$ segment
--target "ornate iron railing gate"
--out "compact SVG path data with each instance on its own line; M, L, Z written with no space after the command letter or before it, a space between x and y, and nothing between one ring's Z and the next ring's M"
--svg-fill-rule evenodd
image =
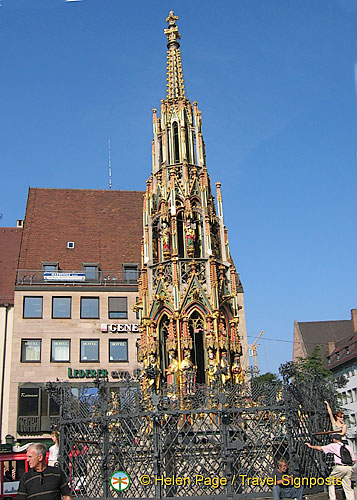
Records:
M283 385L271 384L258 385L253 383L217 392L205 387L196 387L194 393L177 396L164 391L159 395L142 394L139 386L128 384L114 388L102 380L97 380L93 390L83 385L75 393L68 383L49 384L49 390L61 406L61 464L72 485L74 496L95 499L110 498L145 499L206 498L214 499L264 497L271 488L267 482L279 457L290 461L291 470L303 477L319 477L326 472L321 455L308 449L303 442L313 440L313 433L329 428L324 399L331 399L334 394L333 386L313 377L297 382L291 366L285 365ZM130 479L130 487L118 493L110 484L111 475L117 471L125 471ZM324 437L317 437L314 442L325 443Z

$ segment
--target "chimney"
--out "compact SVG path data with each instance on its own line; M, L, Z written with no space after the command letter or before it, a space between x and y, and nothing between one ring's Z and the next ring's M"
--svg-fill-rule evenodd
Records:
M331 341L329 341L328 344L328 355L330 355L335 349L335 342Z
M357 309L352 309L351 312L352 325L353 331L355 334L357 331Z
M17 222L17 228L23 228L23 223L25 222L21 219L18 219Z

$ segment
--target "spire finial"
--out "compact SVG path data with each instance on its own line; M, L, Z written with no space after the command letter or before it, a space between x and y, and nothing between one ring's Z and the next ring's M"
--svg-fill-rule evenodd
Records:
M180 48L179 50L180 45L178 41L181 37L176 22L179 16L175 16L173 11L170 11L166 21L170 25L164 31L168 41L167 45L168 49L167 56L167 98L172 99L180 97L184 97L185 93L184 82L181 59Z
M178 16L175 16L173 11L171 10L168 17L167 17L166 21L169 25L169 28L165 29L164 32L166 34L168 41L168 47L173 43L177 44L178 48L180 44L176 41L181 38L180 34L176 25L176 21L178 20Z

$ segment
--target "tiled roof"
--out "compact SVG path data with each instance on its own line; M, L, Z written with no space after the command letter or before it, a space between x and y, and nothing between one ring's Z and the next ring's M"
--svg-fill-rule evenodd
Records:
M328 353L328 342L337 342L350 335L353 333L353 326L351 320L336 320L332 321L297 322L295 323L300 332L302 341L306 350L306 355L310 354L316 345L320 345L320 353L323 359L325 359Z
M14 288L18 258L22 232L22 229L7 227L8 228L2 227L0 229L0 305L6 303L13 304L14 300Z
M58 262L62 270L80 270L83 263L99 263L101 270L120 270L123 263L140 263L140 247L142 236L142 213L143 191L126 191L29 188L28 199L18 269L40 270L43 262ZM68 249L66 242L74 242L74 249Z
M335 344L335 349L327 357L329 361L329 369L333 370L342 366L348 363L353 360L357 360L357 333L353 333L353 334L346 337Z

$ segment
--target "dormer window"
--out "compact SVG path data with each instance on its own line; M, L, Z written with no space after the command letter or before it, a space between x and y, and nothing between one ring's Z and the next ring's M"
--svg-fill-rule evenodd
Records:
M124 263L123 266L123 281L127 283L137 283L138 279L138 265L136 264L128 263Z
M42 262L42 280L46 281L51 279L53 275L52 273L54 273L58 272L59 268L59 263L57 262Z
M85 273L85 280L88 281L94 281L98 280L99 276L99 264L97 263L83 263L83 269Z
M45 272L55 272L59 270L59 263L57 262L42 262L42 270Z

